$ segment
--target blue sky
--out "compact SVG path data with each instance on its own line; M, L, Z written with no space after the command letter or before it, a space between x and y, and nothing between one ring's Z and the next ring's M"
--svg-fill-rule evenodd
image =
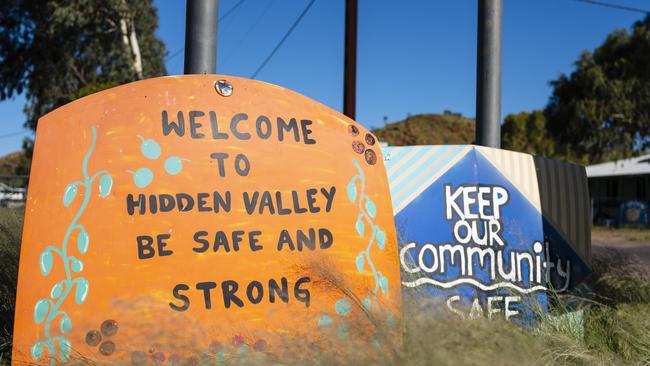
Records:
M390 122L402 119L408 114L439 112L448 109L473 118L475 114L477 0L359 0L357 120L367 127L382 126L384 115ZM503 0L503 56L502 115L544 107L551 92L548 81L572 70L574 62L584 49L591 50L600 44L609 32L618 28L629 28L634 22L643 18L643 14L602 7L573 0ZM316 0L308 14L257 78L295 90L337 110L342 110L344 0ZM302 11L309 0L246 0L219 25L217 60L217 73L250 77ZM158 36L165 42L169 55L166 59L168 74L182 74L184 53L169 57L184 46L185 2L178 0L154 0L159 12ZM20 150L23 138L32 134L3 136L24 131L23 98L19 96L0 103L0 122L3 127L0 136L0 155ZM608 0L612 3L641 8L650 8L648 0ZM224 14L240 0L219 0L220 14Z

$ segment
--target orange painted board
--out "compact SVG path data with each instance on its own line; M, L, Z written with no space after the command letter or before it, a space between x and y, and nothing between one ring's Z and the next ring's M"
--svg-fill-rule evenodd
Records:
M14 362L48 363L77 357L106 362L145 364L161 359L176 361L260 351L273 352L286 336L312 340L333 335L326 330L337 326L345 333L346 325L362 313L359 303L381 322L391 322L400 309L400 285L395 232L385 169L375 137L360 125L337 112L299 94L271 84L229 76L193 75L142 80L88 96L51 112L39 121L27 202L20 263L14 339ZM362 340L371 341L373 329L368 325ZM228 80L220 85L222 94L216 91L215 80Z

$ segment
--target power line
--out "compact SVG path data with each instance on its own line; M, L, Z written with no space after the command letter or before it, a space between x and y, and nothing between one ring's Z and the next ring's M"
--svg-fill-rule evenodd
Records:
M260 14L256 20L252 24L246 32L244 36L238 41L235 47L224 60L222 63L227 64L232 57L240 48L245 42L248 37L264 17L270 9L276 0L271 0Z
M20 132L15 132L7 134L1 135L0 134L0 139L5 138L21 135L30 133L32 131L18 131Z
M266 65L290 35L300 22L309 10L315 1L316 0L311 0L308 4L303 11L292 25L273 50L267 57L264 61L251 76L251 79L255 79L259 73Z
M246 1L247 0L240 0L234 5L224 14L220 17L218 19L218 23L222 22L225 19L230 15ZM164 61L170 61L184 51L185 47L183 47L176 51L172 54L167 57L166 57Z
M650 14L650 10L647 10L639 8L631 7L623 5L604 2L603 1L591 0L574 0L576 1L594 5L611 8L615 9L628 11L646 14L646 15Z

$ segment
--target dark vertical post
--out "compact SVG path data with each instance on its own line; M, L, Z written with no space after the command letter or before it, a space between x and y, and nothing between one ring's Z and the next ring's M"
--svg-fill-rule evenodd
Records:
M358 0L346 0L345 27L345 45L344 76L344 104L343 113L351 119L355 119L356 115L356 75L357 35L357 24Z
M184 74L214 74L216 71L216 44L217 30L218 8L218 0L187 0L187 4L185 44Z
M501 144L500 127L501 87L502 11L502 0L478 0L479 5L478 14L477 76L476 125L476 143L480 145L499 148Z

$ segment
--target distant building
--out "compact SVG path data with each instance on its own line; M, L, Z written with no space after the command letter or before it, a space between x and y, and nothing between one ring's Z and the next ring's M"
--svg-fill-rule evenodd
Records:
M20 207L24 205L26 198L26 189L22 188L12 187L0 182L0 207Z
M650 154L643 156L587 166L586 171L589 183L589 188L592 205L592 218L596 224L618 224L622 204L631 201L639 201L647 204L650 197Z

